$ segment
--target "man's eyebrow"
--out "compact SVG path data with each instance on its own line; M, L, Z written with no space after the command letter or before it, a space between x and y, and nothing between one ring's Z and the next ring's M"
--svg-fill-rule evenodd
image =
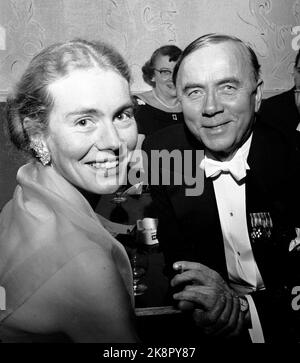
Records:
M204 86L199 83L186 83L183 88L183 91L184 93L190 89L195 88L203 88Z
M131 101L117 108L114 113L116 115L122 112L127 109L133 108L134 106L134 105L133 101Z
M102 113L98 110L94 108L82 108L66 113L65 116L66 118L74 116L79 116L88 114L89 115L98 115Z
M220 85L228 83L232 83L236 85L237 85L241 84L241 80L239 78L233 77L227 77L229 78L222 79L217 82L217 85Z
M228 83L232 83L236 85L237 85L241 84L241 80L235 77L230 77L222 79L216 81L215 83L217 86ZM186 83L183 88L183 92L185 92L191 89L196 88L205 88L205 85L204 85L200 83L194 83L188 82L190 83Z

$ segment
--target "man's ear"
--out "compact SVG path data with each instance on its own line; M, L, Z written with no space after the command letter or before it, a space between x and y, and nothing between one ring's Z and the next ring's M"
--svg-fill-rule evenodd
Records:
M263 95L263 80L261 79L260 78L257 82L257 84L255 96L255 112L257 113L259 110L261 103Z

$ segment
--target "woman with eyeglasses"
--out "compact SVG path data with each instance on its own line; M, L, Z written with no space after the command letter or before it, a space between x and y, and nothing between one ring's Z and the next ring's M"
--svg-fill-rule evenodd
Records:
M136 95L137 105L135 112L135 118L137 122L139 133L147 136L154 133L160 129L176 123L183 122L183 116L181 106L177 98L176 89L172 80L173 69L178 59L182 52L181 49L174 45L167 45L159 48L154 51L150 59L146 62L142 68L143 76L144 81L152 87L151 90Z

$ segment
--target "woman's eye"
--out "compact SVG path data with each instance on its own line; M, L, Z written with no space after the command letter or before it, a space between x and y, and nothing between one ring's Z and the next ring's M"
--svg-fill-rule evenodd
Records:
M161 73L162 76L166 77L170 77L172 74L172 72L168 70L162 70Z
M76 122L76 125L83 126L87 126L91 121L90 119L84 118L79 120Z

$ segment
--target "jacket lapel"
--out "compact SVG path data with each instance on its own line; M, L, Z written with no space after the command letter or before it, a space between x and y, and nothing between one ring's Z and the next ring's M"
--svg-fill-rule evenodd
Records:
M275 140L271 137L267 137L266 132L270 132L269 128L266 130L262 124L257 123L253 133L253 137L247 161L250 167L247 173L246 182L246 207L248 231L253 253L264 282L266 286L279 284L283 277L283 273L280 267L284 265L284 257L286 254L287 244L292 238L292 232L289 226L289 220L286 208L286 201L283 195L284 187L282 172L280 167L285 162L283 153L280 149L280 144ZM269 213L273 224L271 238L251 239L251 213Z
M204 176L204 189L202 194L198 196L186 196L186 186L182 185L169 188L169 196L178 220L181 222L181 226L186 244L190 244L189 248L191 252L190 259L201 263L220 272L226 278L228 277L225 256L223 240L216 201L212 180ZM196 141L185 127L184 132L185 136L182 146L184 150L192 150L193 152L201 150L201 145L199 148L199 141ZM195 169L200 167L198 163L193 162L193 175L196 175Z

